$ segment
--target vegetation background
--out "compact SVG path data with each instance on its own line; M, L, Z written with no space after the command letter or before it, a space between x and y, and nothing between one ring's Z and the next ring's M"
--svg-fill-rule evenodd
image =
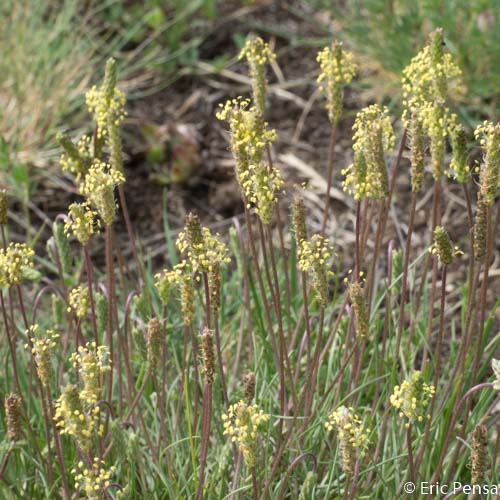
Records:
M457 0L273 1L159 0L3 0L0 4L0 184L9 194L7 239L27 243L36 250L36 273L24 292L30 318L45 328L69 329L68 321L44 287L67 291L80 284L86 261L72 242L68 265L59 269L56 221L79 196L71 173L60 171L61 148L55 138L61 131L76 139L90 128L84 92L103 81L107 58L116 59L118 86L127 95L127 113L121 129L126 183L123 187L143 269L137 263L125 217L113 223L119 326L128 331L129 364L125 386L137 402L113 400L109 402L118 418L108 417L108 434L99 455L113 471L108 497L193 498L199 490L204 431L201 406L194 405L194 392L205 390L202 375L185 369L195 356L179 302L172 299L167 314L154 283L155 273L180 261L175 242L190 212L197 213L202 225L221 233L233 259L228 269L222 271L221 308L207 317L220 323L226 382L231 404L245 398L244 376L251 370L256 378L255 401L272 422L261 437L258 491L273 498L380 498L400 495L403 482L414 474L406 464L417 458L419 479L431 479L437 467L443 468L444 479L470 482L471 433L478 424L487 423L488 437L484 482L498 483L498 398L489 385L460 407L461 397L477 383L492 384L491 359L498 357L500 244L493 236L488 277L472 281L469 219L461 185L447 180L443 184L442 224L463 252L447 270L447 282L435 269L435 283L420 276L433 238L429 211L435 183L427 177L415 210L408 277L408 304L400 315L401 255L392 251L406 246L411 187L409 154L387 158L397 187L383 227L380 262L373 277L370 325L374 339L389 339L386 362L380 362L379 344L366 347L360 372L338 379L350 359L346 350L353 315L342 315L348 295L343 279L350 279L355 266L356 202L341 190L342 169L352 162L352 128L357 111L374 102L388 107L399 143L403 135L401 73L435 28L444 27L446 46L464 73L465 89L453 106L468 135L468 164L479 165L484 155L472 132L480 122L499 120L500 3L496 0L463 1ZM277 398L280 374L270 344L266 307L276 299L271 289L288 290L282 319L273 308L273 322L283 321L297 345L307 307L289 213L297 185L303 184L309 234L322 231L332 129L316 81L319 71L315 54L334 39L342 40L359 65L358 75L345 91L343 116L338 125L334 151L335 165L326 233L335 243L330 301L324 312L312 294L310 306L311 327L341 332L322 356L311 424L282 447L281 425L287 428L289 416L281 420ZM261 291L249 242L246 215L237 182L225 124L214 117L220 103L252 92L247 67L237 56L249 35L262 36L278 56L268 70L267 122L279 133L273 147L274 164L283 172L285 194L280 200L286 239L266 233L267 248L258 250L261 267L276 249L276 273ZM19 300L6 292L16 313L11 322L19 364L20 385L27 394L24 436L14 444L3 422L0 495L6 498L55 498L62 494L63 481L56 464L57 438L44 428L46 409L32 386L36 377L23 345L28 341ZM420 365L424 350L435 367L435 339L429 344L429 331L436 333L446 325L440 386L454 397L440 399L431 430L416 425L411 437L389 407L390 395L403 374ZM213 392L212 432L204 476L206 498L228 498L236 491L246 499L256 490L251 467L245 467L223 433L221 418L228 408L217 374ZM353 404L362 416L371 443L365 464L354 475L346 473L337 435L324 429L330 414L342 404ZM455 387L455 363L473 317L471 309L482 282L488 282L482 299L484 333L477 344L481 365L463 374L462 386ZM103 293L109 284L108 241L97 236L87 248ZM160 317L164 343L161 368L153 375L148 367L148 325L151 318ZM76 381L65 351L52 359L54 400L64 384ZM2 330L0 384L2 400L15 389L9 347ZM71 469L83 459L81 449L67 436L63 436L64 463L72 490L77 490ZM199 289L193 299L195 333L207 324L205 290ZM307 380L309 363L294 350L294 379ZM410 322L403 331L404 361L397 364L397 332L405 312ZM376 223L366 226L366 255L376 254ZM474 201L480 176L474 174L469 187ZM448 428L460 433L449 449ZM446 310L437 302L446 290ZM429 451L420 446L422 442L436 443ZM470 420L457 417L465 409ZM473 351L470 365L479 364Z

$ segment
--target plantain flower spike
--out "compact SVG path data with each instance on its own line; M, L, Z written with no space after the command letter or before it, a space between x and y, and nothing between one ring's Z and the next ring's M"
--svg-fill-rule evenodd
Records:
M333 276L333 272L329 269L329 261L333 254L333 249L326 238L318 234L313 236L310 240L301 240L298 251L298 261L299 269L304 272L308 272L312 274L313 282L313 286L316 292L320 305L324 307L328 304L328 278Z
M125 117L126 113L124 108L126 100L123 92L116 88L116 64L113 58L107 60L104 82L100 87L93 86L86 94L86 101L89 112L93 114L97 127L97 135L99 139L107 137L109 124L118 127Z
M480 168L479 187L478 197L488 206L492 205L498 192L500 185L500 123L495 124L486 121L475 129L475 136L480 142L485 151L484 157Z
M227 413L222 415L224 430L224 435L228 435L232 442L236 444L243 456L244 461L247 467L251 469L255 467L258 459L260 446L259 437L261 433L263 424L269 420L269 416L263 413L257 405L250 405L243 401L239 402L230 406Z
M156 318L151 318L148 323L147 330L147 359L150 367L153 371L156 367L160 356L161 348L161 326L159 320Z
M458 124L451 132L451 139L453 156L450 165L452 171L455 179L460 183L466 183L470 177L470 168L468 164L467 139L465 129L462 125Z
M214 314L217 314L220 308L220 303L221 299L220 295L221 287L221 279L220 262L214 262L211 270L208 275L208 279L210 302L210 306Z
M78 318L82 319L86 317L90 301L89 292L88 288L85 286L80 285L80 286L74 288L70 291L69 298L68 302L69 302L68 312L73 310Z
M184 325L191 325L194 317L194 288L191 268L188 262L184 260L180 263L175 265L173 269L164 271L155 275L155 285L158 291L163 304L168 304L170 290L174 285L180 293L181 313L183 318Z
M93 460L91 467L87 466L83 461L79 461L76 467L71 470L75 483L75 489L80 490L85 493L85 497L89 500L100 500L104 498L108 498L109 494L106 493L106 489L111 485L111 478L116 470L115 465L108 468L105 467L105 462L96 457Z
M395 386L393 393L390 397L390 404L399 410L399 416L407 420L405 426L409 427L410 423L416 422L420 422L431 417L427 412L427 408L431 399L435 395L435 390L434 386L426 384L420 371L413 371L411 375L399 386Z
M219 239L219 234L212 235L210 229L206 227L202 227L197 216L189 214L186 219L185 230L179 233L176 243L177 248L182 254L186 254L189 262L192 268L193 272L210 273L216 264L226 263L230 263L227 246Z
M80 191L90 202L96 210L106 226L111 224L115 217L117 207L114 194L114 189L125 181L123 174L116 170L112 169L110 165L99 160L95 160L80 186Z
M92 235L96 234L98 232L100 225L99 219L97 219L98 213L92 209L90 204L87 200L86 202L76 203L72 203L68 208L68 217L64 226L64 230L67 235L73 234L82 246L87 245Z
M451 264L455 256L463 253L456 246L454 247L446 230L443 227L437 226L434 231L434 243L431 249L431 253L438 256L444 266Z
M33 250L23 243L10 243L6 249L0 249L0 286L10 286L20 284L26 275L34 266L33 259L35 254Z
M297 246L300 246L300 242L307 239L306 214L306 209L303 197L296 193L294 197L293 207L292 212L292 225L295 235Z
M345 474L350 475L354 474L355 464L359 459L364 457L368 444L368 431L364 427L360 418L354 411L353 408L349 408L342 406L331 414L325 424L326 430L330 432L335 428L338 430L339 444L342 468Z
M354 313L355 319L356 319L357 333L359 337L363 338L367 336L369 332L369 322L367 306L363 287L357 282L352 282L349 287L349 295Z
M251 193L252 185L252 171L255 167L263 162L263 157L266 146L272 143L276 138L276 131L268 128L268 124L262 120L257 109L250 106L249 100L239 97L224 103L216 114L217 119L228 121L230 132L230 147L235 160L235 167L236 177L241 191L244 197Z
M409 124L408 133L411 154L410 158L411 168L411 176L412 192L417 193L421 190L424 178L424 164L425 146L423 126L421 118L417 112L413 112L411 120Z
M92 164L93 158L92 140L90 136L86 134L81 137L76 145L66 133L58 133L56 139L64 151L60 159L61 166L64 171L68 171L75 175L78 181L87 174L89 169Z
M202 367L202 371L204 376L205 383L208 385L212 385L214 381L214 373L215 367L214 356L213 335L212 331L207 328L206 327L200 337L201 343L201 351L203 363Z
M7 191L4 189L0 189L0 225L4 226L8 224L8 200Z
M106 345L97 346L95 341L79 347L77 353L73 353L70 357L70 361L76 370L77 368L83 382L83 390L79 392L79 397L87 406L94 405L100 397L105 373L111 370L111 361L109 355L109 349Z
M58 344L59 334L53 330L42 331L36 323L30 327L26 332L31 342L31 352L34 357L37 373L41 383L44 387L48 386L50 382L52 370L52 360L54 350ZM29 348L28 343L24 347Z
M245 399L248 404L251 404L255 396L255 390L256 384L255 373L251 372L250 372L245 375L243 382L244 386L244 389Z
M253 93L253 99L256 110L259 115L263 117L265 113L266 98L267 92L267 85L265 73L266 64L275 60L276 56L271 50L268 44L259 37L255 37L247 40L238 57L240 60L244 58L247 60Z
M14 393L10 393L6 398L4 403L6 424L8 437L11 442L18 442L22 435L21 418L21 399L18 395Z
M460 70L449 53L444 51L443 29L438 29L430 34L428 45L417 54L403 72L403 103L405 110L403 114L403 120L407 126L412 113L419 112L422 118L425 133L430 139L431 165L434 179L439 180L444 172L444 161L447 135L456 125L456 116L445 106L449 96L457 93L461 90Z
M477 203L476 213L474 225L474 251L475 259L480 262L484 259L486 252L487 228L489 213L489 206L485 199L479 196Z
M318 476L316 472L312 471L308 471L301 487L299 495L298 500L308 500L315 497L313 491L318 481Z
M91 410L87 412L80 398L80 392L77 386L73 385L68 385L64 388L60 398L56 401L54 419L61 434L67 434L73 437L83 451L87 452L91 449L92 439L95 434L95 430L99 420L99 416L100 410L98 405ZM99 433L101 435L104 429L100 428Z
M358 113L353 127L354 133L353 140L354 162L341 172L345 177L343 184L344 191L352 195L357 202L363 198L384 199L388 194L389 185L387 169L384 157L384 153L392 151L394 147L395 138L387 107L382 108L375 104L365 108Z
M469 461L469 467L471 470L471 484L485 484L486 474L488 468L489 462L487 446L488 443L487 438L487 428L483 425L477 425L472 432L472 440L471 453Z
M331 125L336 125L342 116L343 106L344 86L349 84L355 75L357 70L357 66L353 61L353 57L352 53L344 50L341 42L336 41L329 47L325 47L318 53L317 60L320 66L320 73L316 81L320 84L320 89L326 96L326 107Z
M283 184L281 173L277 168L269 166L263 163L252 167L252 174L251 183L248 192L248 201L254 204L256 212L263 224L267 225L271 223L273 208L278 200L278 194L282 192Z

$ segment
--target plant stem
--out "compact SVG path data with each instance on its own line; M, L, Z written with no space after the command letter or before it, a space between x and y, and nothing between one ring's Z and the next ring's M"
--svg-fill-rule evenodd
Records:
M322 225L321 226L320 235L324 237L326 226L328 221L330 209L330 199L331 201L330 193L333 180L333 174L334 152L336 141L337 129L336 125L332 125L329 143L328 157L327 170L327 185L325 203Z

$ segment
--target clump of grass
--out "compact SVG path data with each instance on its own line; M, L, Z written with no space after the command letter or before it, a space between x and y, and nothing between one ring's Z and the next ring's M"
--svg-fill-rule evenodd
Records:
M5 445L0 470L1 494L42 498L84 496L89 499L130 497L223 498L243 492L256 498L310 497L337 498L400 496L406 481L426 481L496 484L495 460L499 443L491 438L498 398L498 361L493 361L494 379L490 381L490 364L500 341L494 329L496 306L489 307L488 290L495 232L500 212L497 203L499 168L498 125L487 123L478 128L485 149L476 208L468 195L472 179L464 165L463 137L456 139L457 128L436 117L451 116L451 103L439 68L452 57L434 46L443 34L438 30L418 57L420 71L407 70L414 99L409 99L396 158L392 156L397 133L387 110L374 105L359 112L354 129L354 164L345 171L345 187L356 211L352 270L342 269L328 233L329 206L325 207L320 232L312 234L305 202L294 192L292 244L281 211L284 203L282 174L273 162L273 143L277 134L266 122L265 70L273 55L263 41L249 42L244 51L254 81L253 98L230 100L217 114L229 123L229 140L245 211L246 227L236 224L227 238L203 226L196 214L189 214L170 257L172 265L155 274L138 253L124 195L120 132L125 103L112 59L107 63L104 81L86 96L95 127L79 145L68 136L59 138L64 150L62 164L70 170L82 200L71 205L48 244L50 261L42 259L43 277L34 272L34 254L28 245L9 243L5 193L1 193L0 305L7 342L2 348L8 361L0 385L5 395ZM468 208L470 233L460 245L471 257L462 260L445 227L443 183L456 181L445 176L448 134L455 150L452 162ZM385 234L404 150L410 148L412 184L409 221L404 249L395 249ZM434 183L427 248L416 256L411 244L417 199L421 197L427 169ZM332 96L336 97L332 130L341 122L341 92L352 76L353 64L336 42L330 74L341 87L327 93L326 112L332 113ZM126 270L114 252L114 227L119 216L125 219L138 271ZM468 282L459 304L450 304L447 272L466 265ZM105 270L98 269L90 250L96 239L105 236ZM349 65L348 77L338 69L342 61ZM319 60L323 67L331 54L325 50ZM485 248L474 256L475 239ZM462 453L464 442L470 441L471 452ZM345 280L335 279L333 269L345 275ZM424 144L435 142L428 157ZM17 349L25 341L29 351Z

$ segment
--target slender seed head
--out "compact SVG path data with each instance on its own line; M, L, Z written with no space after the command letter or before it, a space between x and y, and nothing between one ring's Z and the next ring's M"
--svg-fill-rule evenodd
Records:
M441 260L442 264L446 266L452 263L453 259L457 252L453 245L447 232L443 227L437 226L434 231L434 245L431 251L434 254L438 255L439 259Z
M476 128L475 133L475 137L480 140L480 144L484 148L485 152L480 172L479 187L478 197L485 203L490 206L493 204L500 185L500 123L494 124L490 122L485 122Z
M349 285L349 295L356 320L357 332L358 336L362 338L366 337L369 332L369 321L364 290L360 283L354 282Z
M421 190L424 178L424 166L425 146L423 126L422 121L417 112L413 112L409 127L409 138L411 153L410 159L411 165L411 174L412 192L417 193Z
M161 351L161 326L159 320L156 318L151 318L148 323L147 332L147 357L150 368L154 370L157 366Z
M221 280L220 263L215 261L212 267L208 274L208 278L210 301L210 306L214 314L218 313L220 306L220 300Z
M213 384L214 378L214 365L215 367L214 358L213 333L206 327L200 337L201 343L201 351L203 364L202 369L204 376L205 383L209 385Z
M244 389L245 399L248 404L251 404L255 396L255 391L256 383L255 374L252 372L250 372L245 375L243 382L244 384Z
M487 428L483 425L477 425L472 433L472 447L469 464L471 471L471 484L485 484L486 473L488 469L489 461L487 446L488 442L487 437Z
M305 205L304 200L301 195L295 194L294 199L292 215L293 213L293 229L294 229L297 246L299 247L302 241L307 239L306 214L306 209Z
M21 418L21 399L18 395L14 393L10 393L6 398L4 403L6 424L8 437L11 442L16 442L20 439L22 435Z
M465 129L462 125L458 124L451 132L451 139L453 156L450 165L452 171L456 180L462 184L468 181L470 177L470 168L467 161L468 157L467 148L467 139Z
M487 232L488 222L489 206L483 197L479 197L477 202L476 215L474 225L474 252L475 258L478 262L482 262L485 256L486 252Z
M103 88L104 98L107 105L110 103L113 98L116 85L117 77L116 62L114 58L108 58L105 69L105 75L104 79Z
M7 225L8 223L8 200L7 191L4 189L0 189L0 225Z
M63 272L69 272L71 266L72 258L70 246L64 224L58 222L54 222L52 228L54 240L61 265Z

